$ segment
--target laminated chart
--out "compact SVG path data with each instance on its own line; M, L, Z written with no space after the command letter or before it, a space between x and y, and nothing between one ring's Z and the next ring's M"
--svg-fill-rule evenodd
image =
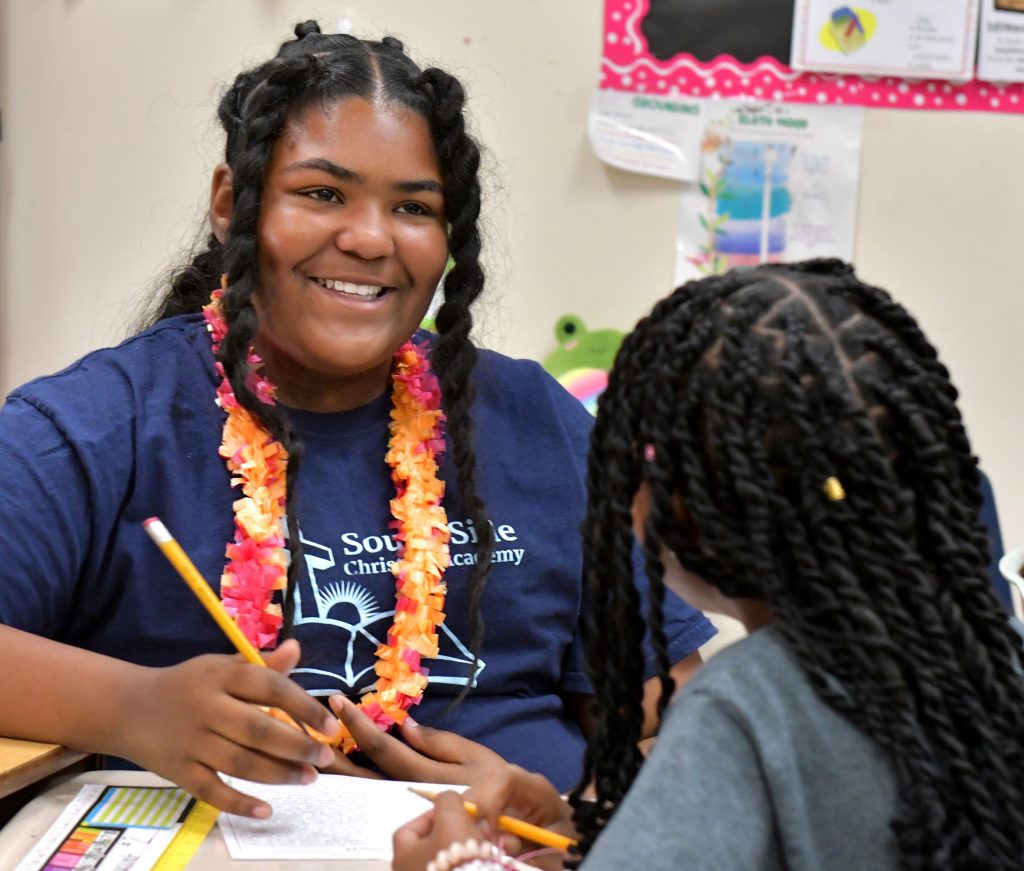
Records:
M14 871L87 871L113 869L120 871L148 871L154 867L185 821L196 802L188 793L177 787L130 787L89 784L83 787L57 820Z
M683 186L677 241L675 283L757 264L822 257L852 259L863 112L855 107L811 107L719 101L706 106L706 126L701 145L701 174L698 184Z

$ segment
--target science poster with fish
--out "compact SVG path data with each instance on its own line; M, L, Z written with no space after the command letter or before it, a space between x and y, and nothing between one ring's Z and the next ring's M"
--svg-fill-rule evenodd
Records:
M723 101L706 106L705 130L701 143L701 170L698 184L684 186L677 235L676 284L701 276L723 273L730 268L817 257L853 258L863 109L847 107L808 107L769 103L751 104Z
M1024 111L1024 84L986 81L974 78L974 51L979 3L995 4L1001 9L1017 0L678 0L605 0L603 42L599 85L592 114L601 116L603 100L611 106L605 132L618 138L621 153L628 155L630 142L639 155L660 148L663 162L680 178L693 174L693 164L663 156L675 154L665 144L665 119L650 110L658 105L736 98L783 103L951 111L965 110L1018 113ZM681 143L692 141L692 129L685 109L676 113ZM623 100L601 96L600 91L644 96L647 102L623 108ZM647 121L656 121L655 140L645 136ZM806 64L808 69L793 68L794 48L797 65Z

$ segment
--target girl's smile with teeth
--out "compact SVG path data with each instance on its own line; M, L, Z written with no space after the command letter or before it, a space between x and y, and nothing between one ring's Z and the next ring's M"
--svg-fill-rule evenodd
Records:
M376 285L370 285L358 284L339 280L320 278L313 279L322 287L326 289L367 298L379 298L388 288Z
M350 96L336 103L315 102L291 118L274 144L265 175L257 231L260 287L255 298L260 327L255 346L285 405L316 411L336 411L364 404L388 389L394 353L418 328L440 282L449 254L443 180L430 127L424 116L409 108ZM224 226L231 220L233 182L229 173L221 173L219 202Z

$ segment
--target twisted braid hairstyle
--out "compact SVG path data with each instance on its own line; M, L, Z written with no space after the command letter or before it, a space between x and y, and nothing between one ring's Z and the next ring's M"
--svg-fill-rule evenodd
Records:
M947 371L913 318L883 291L863 284L839 261L815 261L732 273L691 282L657 305L625 341L599 405L588 475L589 504L584 526L587 580L592 598L589 638L621 638L615 645L589 646L599 726L585 765L598 790L596 804L573 798L585 852L621 800L639 766L641 618L630 579L631 503L641 482L650 487L651 509L645 524L644 549L652 588L660 596L664 583L660 557L665 549L728 597L761 600L775 612L781 632L820 697L874 740L890 760L900 790L892 828L903 867L915 869L1017 869L1024 861L1024 684L1016 670L1023 651L989 584L986 533L979 523L980 481ZM822 486L833 475L841 482L846 498L830 502Z
M284 42L275 57L239 75L218 104L218 117L226 133L226 161L232 172L234 207L224 246L211 233L204 249L174 276L153 320L200 311L224 272L230 285L222 300L228 331L218 355L240 403L266 425L290 453L287 494L291 559L285 611L288 630L297 574L301 569L301 545L293 503L302 445L280 409L262 404L246 386L249 349L259 326L252 300L260 284L257 231L265 171L285 124L313 104L330 105L353 97L396 104L421 114L429 124L441 172L451 259L455 262L444 282L444 300L436 318L438 336L433 343L432 358L441 389L463 509L479 532L479 557L470 580L469 611L472 650L478 653L484 631L479 605L488 574L494 545L493 534L477 489L471 411L474 395L471 376L478 354L469 337L473 323L471 307L483 290L484 274L480 264L481 240L477 221L480 212L479 149L464 124L465 91L456 79L438 68L420 69L404 52L402 42L391 37L369 42L346 34L323 35L314 20L295 27L295 39Z

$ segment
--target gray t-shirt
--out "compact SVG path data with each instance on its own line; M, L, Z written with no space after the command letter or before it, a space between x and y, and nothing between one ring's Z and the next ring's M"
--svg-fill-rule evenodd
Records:
M897 868L896 844L889 826L896 804L896 783L891 767L873 742L818 697L777 630L769 626L724 650L703 667L673 703L653 750L627 797L584 863L585 870L609 869L745 871L749 869L782 869L816 871L883 871Z

